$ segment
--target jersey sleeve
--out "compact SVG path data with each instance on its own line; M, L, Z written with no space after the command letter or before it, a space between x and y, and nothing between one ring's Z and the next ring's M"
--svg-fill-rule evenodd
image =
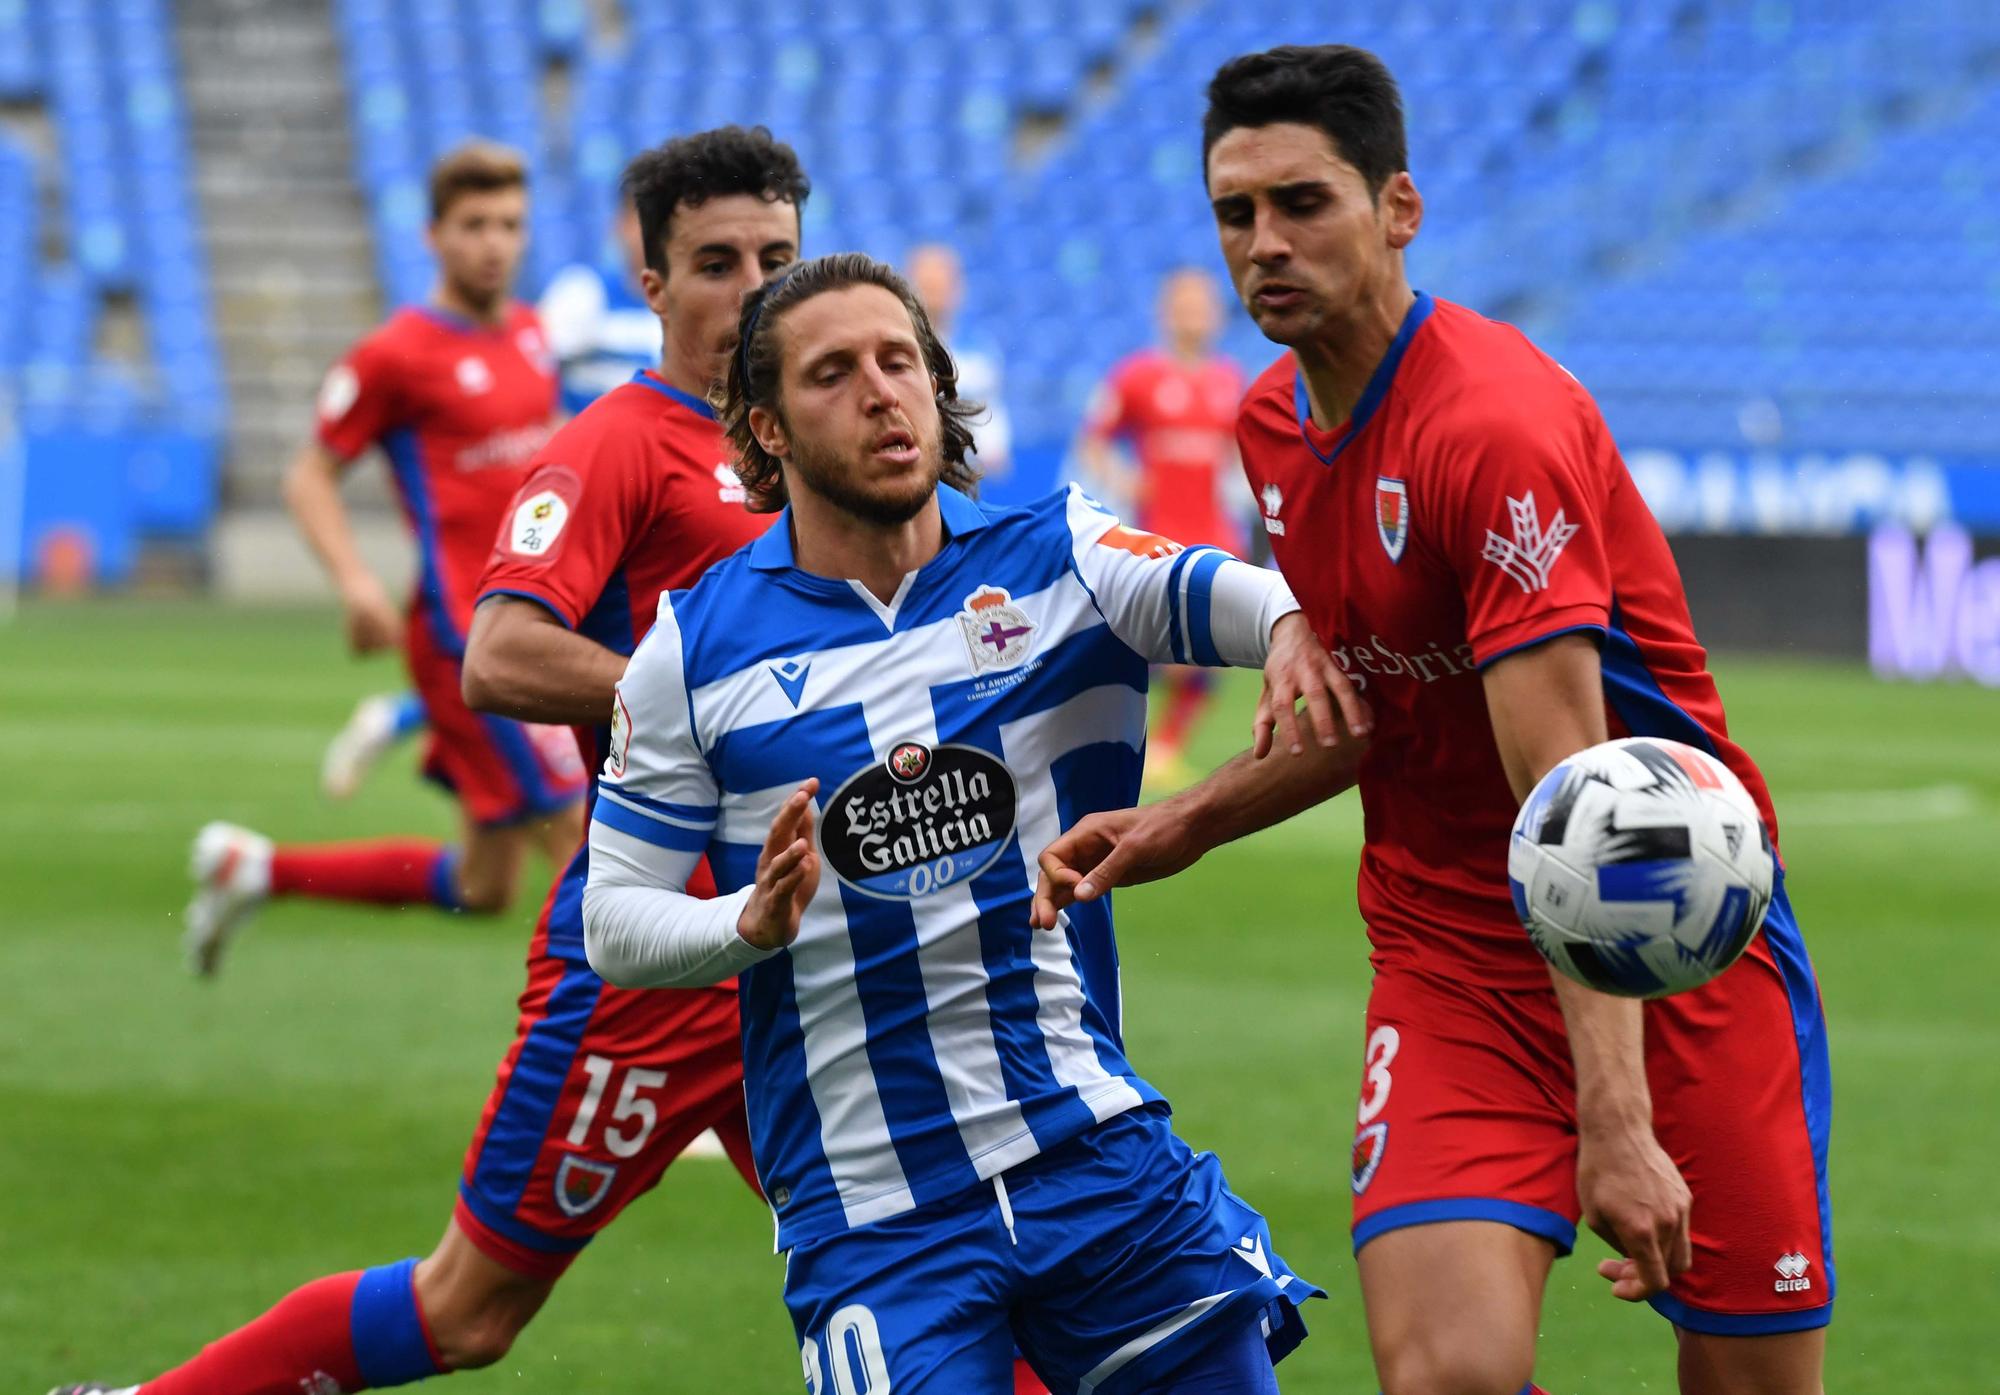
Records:
M1611 585L1605 534L1605 481L1594 466L1592 414L1586 404L1567 396L1527 394L1503 412L1492 411L1454 431L1442 448L1454 456L1437 473L1444 547L1463 594L1467 639L1480 666L1565 632L1606 630L1610 619ZM1424 507L1414 480L1410 505L1413 512Z
M1218 666L1259 666L1267 656L1271 629L1282 616L1301 608L1278 573L1247 564L1214 547L1185 548L1175 541L1124 527L1116 517L1074 485L1066 499L1066 517L1076 570L1110 627L1124 644L1152 662Z
M622 561L642 507L644 483L627 444L605 437L581 440L564 431L541 452L507 508L478 589L478 600L498 595L512 596L540 603L571 629L580 624ZM564 462L567 442L580 446L589 456L573 465Z
M591 966L609 982L628 987L692 986L723 981L768 955L742 941L735 926L753 887L710 901L688 895L687 885L717 826L719 792L693 728L683 662L683 641L669 597L662 597L657 622L638 648L616 690L610 744L592 812L584 918L586 950Z
M403 372L396 352L380 330L359 342L323 379L316 403L316 436L321 445L342 461L352 461L388 432L403 424L407 406L402 395Z

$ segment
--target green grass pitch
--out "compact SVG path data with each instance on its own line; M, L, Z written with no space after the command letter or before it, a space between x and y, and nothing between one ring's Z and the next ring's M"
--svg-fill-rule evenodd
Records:
M360 692L396 685L394 668L342 658L330 614L122 603L32 607L0 636L0 1389L38 1394L59 1379L137 1380L177 1361L312 1277L428 1251L449 1213L462 1151L511 1032L526 934L547 873L498 921L285 904L262 915L214 984L187 978L176 952L187 842L202 820L225 816L291 839L450 830L451 809L393 759L350 806L328 807L315 789L320 748ZM1832 1166L1840 1285L1828 1389L1839 1392L1992 1389L1993 1314L2000 1310L2000 1209L1993 1200L2000 1069L1994 864L2000 853L2000 694L1964 687L1882 686L1850 667L1730 659L1718 665L1737 733L1762 762L1777 794L1791 884L1831 1013L1837 1099ZM1216 855L1176 883L1119 895L1132 1058L1175 1102L1182 1133L1223 1156L1236 1189L1267 1212L1287 1258L1333 1294L1309 1313L1315 1335L1280 1371L1290 1392L1374 1390L1347 1243L1347 1163L1367 969L1351 888L1359 822L1351 798ZM453 1382L463 1392L798 1391L799 1369L766 1214L721 1162L687 1161L589 1250L505 1363ZM1556 1393L1672 1390L1670 1329L1598 1291L1594 1240L1554 1271L1538 1377ZM1252 685L1230 687L1196 754L1219 760L1247 729Z

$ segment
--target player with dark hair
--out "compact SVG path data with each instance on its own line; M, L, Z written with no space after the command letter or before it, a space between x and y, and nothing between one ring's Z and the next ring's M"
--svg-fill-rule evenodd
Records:
M1140 528L1190 543L1203 541L1241 554L1246 550L1224 500L1225 486L1234 498L1237 464L1233 425L1245 384L1239 368L1214 348L1223 315L1215 281L1207 271L1188 265L1164 278L1157 301L1161 344L1131 354L1116 364L1094 396L1078 446L1094 487L1108 498L1131 497ZM1147 775L1153 786L1180 787L1194 778L1182 754L1212 690L1207 669L1173 666L1162 673L1163 701L1148 739ZM1132 450L1134 468L1120 463L1113 443L1123 443Z
M1642 1005L1554 976L1529 943L1510 899L1505 857L1516 809L1542 775L1566 757L1617 734L1665 736L1714 754L1744 781L1774 837L1776 821L1762 776L1728 731L1669 549L1586 390L1514 329L1410 288L1402 261L1425 210L1408 170L1396 83L1370 53L1335 46L1278 49L1233 60L1214 77L1204 129L1208 193L1236 290L1266 336L1290 350L1255 382L1237 424L1242 455L1281 564L1323 641L1373 705L1366 748L1324 726L1311 750L1263 758L1272 710L1259 712L1259 747L1181 797L1083 824L1044 858L1043 923L1071 900L1181 869L1205 851L1358 783L1367 825L1358 886L1375 965L1351 1175L1358 1264L1377 1367L1387 1395L1515 1395L1531 1377L1545 1279L1582 1217L1624 1256L1599 1265L1617 1298L1648 1301L1676 1327L1680 1386L1689 1395L1818 1395L1835 1285L1826 1166L1831 1104L1825 1024L1811 964L1781 881L1763 932L1734 966L1705 986Z
M475 715L459 696L459 673L477 580L506 505L555 424L558 387L536 313L509 297L526 241L527 175L521 156L506 147L472 141L441 157L431 174L429 241L440 271L429 305L401 309L330 371L320 392L317 440L302 448L285 481L285 495L301 531L339 588L349 645L359 655L400 645L431 734L424 773L457 796L464 827L459 847L413 837L318 845L281 844L231 823L210 823L197 837L191 863L197 888L186 914L184 945L193 969L213 974L237 928L267 898L295 896L495 914L511 902L530 843L560 866L577 846L586 774L562 730ZM385 454L421 559L416 592L400 611L360 556L338 489L342 474L372 444ZM396 704L367 709L371 720L393 730Z
M1219 553L1133 532L1074 489L1014 510L976 504L953 366L913 291L888 267L851 252L804 263L746 302L723 414L761 505L786 507L758 542L669 596L618 689L620 723L597 790L584 916L590 962L612 981L641 988L739 982L746 1092L758 1174L773 1208L808 1394L984 1395L1005 1389L1014 1342L1054 1390L1108 1395L1276 1392L1273 1363L1303 1337L1296 1306L1317 1291L1285 1268L1261 1216L1227 1190L1219 1164L1175 1137L1164 1100L1124 1060L1109 906L1088 907L1054 934L1029 923L1035 852L1073 819L1136 794L1149 658L1265 665L1268 682L1326 697L1340 677L1276 576ZM705 855L723 894L687 894Z
M714 1127L748 1179L736 994L725 986L684 993L637 993L607 986L585 962L580 914L587 848L554 884L530 946L518 1029L468 1151L454 1215L432 1254L313 1281L185 1364L136 1388L143 1395L258 1395L301 1390L323 1395L396 1385L499 1361L591 1238L655 1183L689 1140ZM474 708L574 726L590 767L602 765L615 687L663 589L685 584L759 534L767 521L749 513L707 396L734 341L740 300L796 256L808 183L791 149L763 131L729 127L673 140L636 158L625 175L647 238L646 296L665 331L660 364L595 402L548 441L485 546L486 565L464 666L465 695Z

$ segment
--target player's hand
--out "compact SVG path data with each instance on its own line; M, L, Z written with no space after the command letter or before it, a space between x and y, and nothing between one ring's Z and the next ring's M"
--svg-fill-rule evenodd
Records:
M402 616L381 585L372 575L348 583L343 587L342 600L345 613L345 632L350 649L358 655L396 648L404 627Z
M817 779L809 779L784 803L772 824L758 862L753 890L739 917L738 932L747 943L766 950L785 948L796 939L805 909L816 892L820 874L820 857L813 845L814 797L819 786Z
M1613 1296L1636 1303L1666 1289L1674 1276L1687 1270L1692 1264L1690 1229L1691 1194L1681 1174L1647 1127L1600 1134L1585 1129L1579 1135L1578 1188L1584 1218L1591 1229L1625 1257L1601 1261L1597 1272L1611 1283Z
M1044 849L1039 858L1040 872L1030 920L1037 929L1057 929L1059 913L1073 902L1094 900L1115 887L1153 881L1176 874L1194 863L1205 850L1171 801L1142 807L1087 815Z
M1366 738L1372 726L1372 713L1343 670L1314 633L1302 610L1281 617L1274 626L1264 670L1264 687L1255 716L1253 754L1260 760L1272 750L1274 733L1294 756L1306 749L1298 725L1297 704L1303 697L1318 745L1329 750L1337 744L1343 728L1355 738Z

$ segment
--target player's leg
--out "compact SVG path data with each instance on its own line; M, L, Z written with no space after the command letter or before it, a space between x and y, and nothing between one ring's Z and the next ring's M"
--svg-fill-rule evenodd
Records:
M498 914L510 904L518 886L522 866L534 829L520 824L484 825L467 821L463 838L464 852L457 865L455 894L458 908L473 914Z
M1550 1264L1573 1245L1576 1210L1571 1066L1559 1009L1549 992L1504 993L1390 967L1379 972L1371 989L1350 1181L1354 1197L1354 1239L1371 1344L1382 1389L1390 1395L1517 1395L1531 1379L1541 1303Z
M1826 1172L1832 1098L1825 1025L1812 968L1781 882L1762 933L1742 959L1709 985L1647 1005L1647 1064L1658 1135L1692 1190L1692 1266L1651 1304L1676 1325L1683 1395L1734 1395L1740 1391L1816 1395L1821 1387L1825 1327L1831 1321L1835 1280Z
M394 746L425 726L425 715L421 697L413 689L394 694L375 694L362 698L347 721L329 743L323 758L321 774L322 790L329 799L342 800L352 797L376 762Z
M994 1190L1026 1283L1012 1320L1021 1351L1056 1391L1083 1388L1108 1395L1178 1389L1173 1380L1182 1371L1212 1382L1243 1379L1262 1365L1264 1375L1306 1335L1298 1305L1324 1293L1285 1266L1262 1216L1230 1191L1214 1155L1196 1154L1175 1136L1164 1104L1132 1108L1000 1176ZM1212 1348L1233 1346L1246 1329L1257 1337L1252 1358L1209 1357Z
M1678 1329L1678 1376L1682 1395L1822 1395L1826 1328L1755 1337L1727 1336Z
M557 873L566 866L585 836L583 805L580 800L532 822L529 826L530 839Z
M1380 1235L1366 1244L1357 1258L1370 1341L1384 1395L1519 1395L1532 1376L1543 1291L1555 1249L1546 1239L1498 1222L1452 1221L1406 1227Z
M1191 782L1194 773L1185 760L1185 751L1194 727L1209 700L1212 680L1207 670L1198 667L1170 666L1157 670L1161 698L1157 717L1147 739L1146 776L1151 786L1166 788Z

